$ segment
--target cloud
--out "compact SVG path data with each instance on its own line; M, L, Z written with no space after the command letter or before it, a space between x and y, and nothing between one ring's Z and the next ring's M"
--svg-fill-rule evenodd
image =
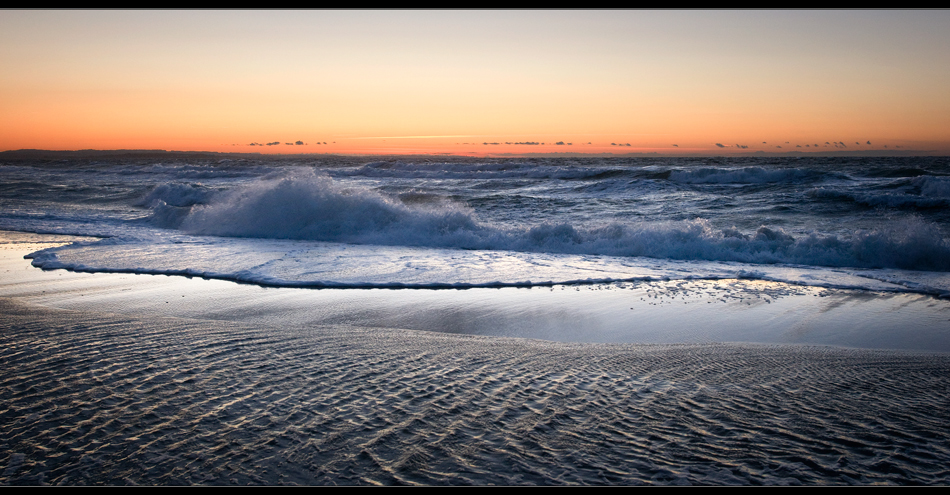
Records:
M556 145L565 145L565 142L561 141L559 141L554 144Z
M869 145L871 145L871 142L868 140L866 144Z
M515 142L514 145L538 145L542 143L536 142Z
M295 145L304 145L305 143L299 140L295 142Z
M278 141L274 141L276 142L271 142L265 144L268 146L278 145L282 144Z
M678 144L672 144L673 147L678 147Z
M716 146L720 148L724 148L725 146L723 144L719 143L715 143Z

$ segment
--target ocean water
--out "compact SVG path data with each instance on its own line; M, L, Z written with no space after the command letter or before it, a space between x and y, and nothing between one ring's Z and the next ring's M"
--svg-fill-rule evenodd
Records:
M97 237L102 239L33 253L34 266L82 271L190 275L277 287L408 288L532 287L564 284L742 278L817 287L917 293L944 297L950 294L950 160L943 158L716 158L452 159L371 161L362 158L202 160L9 161L0 166L0 229Z
M942 158L492 159L258 159L8 161L0 165L0 230L85 236L63 246L59 238L4 233L6 243L55 246L29 253L32 265L57 271L41 272L25 265L22 247L0 253L0 355L0 484L945 484L950 478L950 446L946 432L950 407L950 160ZM129 274L182 275L203 278L141 277Z

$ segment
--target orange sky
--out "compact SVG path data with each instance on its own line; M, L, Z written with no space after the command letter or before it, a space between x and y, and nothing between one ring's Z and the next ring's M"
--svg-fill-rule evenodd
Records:
M950 148L950 11L452 11L0 11L0 149L151 149L291 153L439 153L484 154L556 152L582 153L804 151L901 149L946 154ZM299 142L304 145L255 146L251 143Z

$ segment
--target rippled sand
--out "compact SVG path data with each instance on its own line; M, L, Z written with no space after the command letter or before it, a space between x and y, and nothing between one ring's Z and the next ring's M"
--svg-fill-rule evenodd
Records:
M950 354L782 345L722 344L647 345L574 343L338 325L274 325L47 308L15 297L0 297L0 484L698 484L946 484L950 479ZM25 270L4 278L33 277Z

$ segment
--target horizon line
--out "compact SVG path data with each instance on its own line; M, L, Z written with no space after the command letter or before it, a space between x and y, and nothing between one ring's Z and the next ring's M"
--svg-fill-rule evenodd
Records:
M844 156L861 157L926 157L931 158L950 157L950 153L936 150L911 150L903 149L869 150L802 151L797 150L781 151L763 151L765 150L724 152L720 150L705 152L667 152L589 153L568 151L564 152L502 153L453 153L449 152L417 153L274 153L221 151L146 149L88 149L66 150L22 149L0 151L0 158L15 159L43 159L45 154L50 158L66 158L70 155L80 155L72 158L94 158L98 155L107 157L125 153L137 155L156 154L195 154L221 156L251 156L256 158L323 157L410 157L467 158L503 159L510 158L657 158L665 157L674 158L731 157L743 158L761 156L808 157L840 157Z

